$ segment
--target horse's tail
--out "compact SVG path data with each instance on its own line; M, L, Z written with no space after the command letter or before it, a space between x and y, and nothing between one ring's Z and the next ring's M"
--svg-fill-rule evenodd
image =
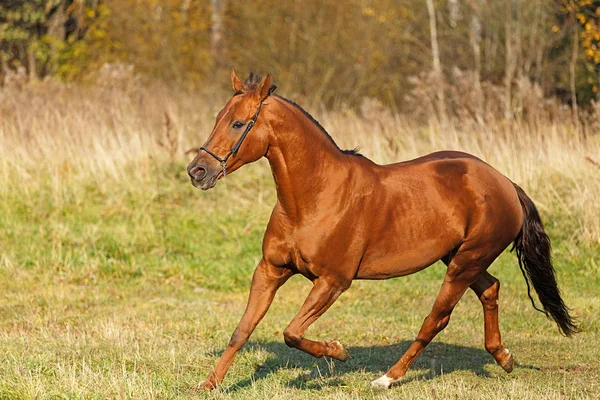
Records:
M515 249L519 265L527 284L528 295L535 309L543 313L557 323L561 331L568 337L579 331L574 319L569 313L569 309L562 300L557 284L554 270L551 259L551 242L545 231L537 209L534 203L520 187L515 184L518 197L524 212L524 220L520 231L515 239L511 251ZM542 304L543 310L537 308L530 292L530 283L532 284Z

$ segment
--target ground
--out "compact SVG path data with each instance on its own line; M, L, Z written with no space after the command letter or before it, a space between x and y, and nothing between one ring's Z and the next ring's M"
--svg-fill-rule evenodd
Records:
M206 193L191 188L180 165L167 170L155 187L138 188L99 182L69 188L57 195L54 189L41 187L25 198L9 193L3 194L0 223L0 398L160 398L288 398L292 399L399 398L514 398L523 399L600 398L600 295L600 268L598 246L573 242L559 216L542 213L554 242L554 262L563 296L584 330L572 338L561 337L555 324L531 307L515 255L505 252L489 271L501 280L500 305L500 326L504 342L514 355L517 366L507 375L483 348L483 317L480 303L469 290L454 311L449 325L424 351L401 384L387 391L371 389L370 383L395 363L414 337L431 307L442 280L445 266L438 264L411 276L381 282L357 281L307 333L308 338L323 340L339 339L353 356L347 363L312 357L284 345L282 333L299 308L312 285L302 277L293 277L279 292L269 312L234 363L221 388L211 393L192 391L206 377L224 349L244 309L252 271L260 256L261 239L274 198L268 170L260 165Z

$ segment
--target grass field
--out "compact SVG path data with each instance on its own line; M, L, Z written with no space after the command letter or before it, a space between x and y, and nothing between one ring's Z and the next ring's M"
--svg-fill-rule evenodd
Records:
M500 297L500 326L504 341L516 358L516 369L508 376L483 349L483 320L480 302L469 291L454 311L450 324L420 356L402 385L388 391L373 391L368 384L392 366L415 336L436 295L445 270L440 264L408 277L381 282L356 282L308 332L308 337L320 340L337 338L348 347L352 357L347 363L314 358L286 347L281 334L310 290L310 282L295 276L281 290L269 312L235 362L222 387L211 394L190 391L206 377L226 345L244 309L252 271L260 257L262 234L276 198L268 165L262 161L240 170L207 193L193 188L186 177L184 150L201 144L212 126L212 117L222 103L208 105L191 94L132 93L36 88L17 92L0 92L0 355L0 398L200 398L457 398L540 399L600 397L600 169L584 158L600 161L600 137L580 138L567 125L502 123L477 127L466 123L442 129L435 123L424 127L385 112L371 119L346 111L313 113L343 147L359 146L364 154L382 163L406 159L438 149L461 149L478 155L523 186L537 203L553 242L555 265L565 300L579 319L584 332L570 339L560 336L555 325L531 307L515 256L506 252L489 270L503 282Z

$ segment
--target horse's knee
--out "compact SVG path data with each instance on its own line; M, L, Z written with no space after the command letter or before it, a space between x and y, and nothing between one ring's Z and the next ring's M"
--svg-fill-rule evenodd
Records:
M288 329L287 329L283 331L284 341L288 347L290 347L295 348L301 339L300 335Z

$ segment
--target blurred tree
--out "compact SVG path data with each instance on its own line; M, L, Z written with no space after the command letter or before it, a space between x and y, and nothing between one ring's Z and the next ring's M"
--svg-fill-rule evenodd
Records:
M600 101L600 0L565 0L564 10L575 15L580 27L580 32L579 36L585 56L587 69L596 77L590 81L592 87L592 91L595 95L597 100Z
M481 37L482 33L481 16L481 12L482 0L475 0L470 4L473 8L469 30L469 36L473 51L473 58L474 80L475 88L479 91L481 88Z
M32 79L51 75L66 80L96 80L96 72L106 64L117 63L149 79L157 79L187 87L229 87L227 76L233 66L243 75L252 69L260 73L271 72L287 94L330 105L342 102L357 105L365 97L376 97L394 106L404 107L416 77L422 80L423 71L433 71L429 84L441 108L452 114L453 103L448 97L464 72L469 72L474 91L479 93L481 107L489 100L479 92L491 86L502 89L506 117L519 116L530 86L574 104L574 99L583 106L600 93L600 0L360 0L308 2L300 0L203 0L1 0L0 5L0 71L25 67ZM577 23L579 34L574 38L573 32Z
M213 66L213 71L221 69L225 66L225 57L226 51L225 47L223 18L226 5L226 0L211 0L211 20L212 24L210 34L210 39L211 55Z
M513 114L512 99L512 94L513 78L516 67L517 61L514 47L515 45L514 18L514 8L513 4L514 0L505 0L505 76L504 80L505 92L505 118L508 119L512 118Z
M26 67L31 81L39 77L57 73L62 53L68 45L84 38L88 21L84 17L84 9L94 9L98 7L99 0L84 1L80 0L4 0L0 5L0 58L2 62L3 68L17 68L22 65Z
M437 29L436 12L433 0L426 0L427 7L429 16L430 36L432 52L433 78L434 84L437 88L437 101L438 115L443 125L445 125L447 113L446 109L444 92L445 90L445 81L441 66ZM456 20L458 13L458 4L456 0L451 3L450 11L451 17L450 21L451 26L456 26Z
M106 62L121 62L134 65L138 73L146 76L180 84L198 84L207 81L211 59L210 50L211 5L209 1L169 0L104 0L102 27L98 26L95 32L96 42L90 46L90 60L98 66Z
M0 58L2 58L3 65L9 67L21 65L26 66L30 79L36 79L36 53L38 42L41 36L41 31L46 18L43 0L21 1L10 0L0 3Z

